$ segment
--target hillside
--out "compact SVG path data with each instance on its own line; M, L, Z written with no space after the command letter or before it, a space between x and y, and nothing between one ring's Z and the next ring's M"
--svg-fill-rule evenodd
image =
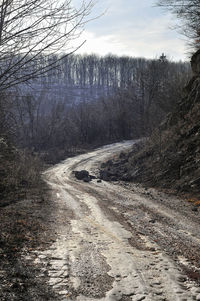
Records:
M138 143L130 153L122 154L113 161L109 161L102 166L101 174L104 178L126 180L142 183L148 186L165 188L181 192L198 193L200 186L200 50L193 55L191 62L193 77L185 88L182 99L178 102L177 107L174 112L169 114L163 123L154 132L150 138L145 141Z

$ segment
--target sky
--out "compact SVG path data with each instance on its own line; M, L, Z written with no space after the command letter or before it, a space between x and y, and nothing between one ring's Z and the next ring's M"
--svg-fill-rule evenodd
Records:
M87 23L85 26L85 30L81 37L81 41L86 40L85 44L77 52L90 54L95 53L100 55L113 54L120 56L125 55L136 57L154 58L159 57L162 53L166 54L168 58L175 61L187 59L187 53L186 42L183 36L178 33L177 31L172 29L175 25L177 21L170 13L166 13L162 9L155 6L155 0L97 0L90 16L91 19L99 15L100 17ZM74 0L77 6L82 0Z

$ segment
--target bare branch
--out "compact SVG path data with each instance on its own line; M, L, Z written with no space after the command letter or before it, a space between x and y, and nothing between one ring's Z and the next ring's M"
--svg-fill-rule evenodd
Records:
M157 5L171 12L180 20L181 20L181 24L177 25L177 27L181 32L184 35L188 38L189 42L189 46L193 48L198 49L200 48L200 1L198 0L158 0Z
M72 53L78 49L82 44L74 47L72 41L80 36L84 25L88 21L88 17L94 4L91 0L87 2L83 1L78 9L72 5L72 0L0 0L0 91L17 84L40 76L53 68L48 59L52 54L58 54L62 52L68 51L68 53ZM39 63L42 55L47 57L42 64ZM57 64L54 62L54 66Z

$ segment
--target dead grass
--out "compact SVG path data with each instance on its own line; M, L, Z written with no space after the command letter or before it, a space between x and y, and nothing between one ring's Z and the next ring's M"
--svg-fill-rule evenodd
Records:
M192 199L187 199L187 201L197 206L200 206L200 200L197 198L190 198Z
M41 161L38 156L32 155L29 151L25 150L18 150L8 143L2 140L0 143L0 206L6 205L7 203L11 203L21 199L23 200L30 191L35 189L39 190L41 186L45 186L41 178L41 173L43 166Z

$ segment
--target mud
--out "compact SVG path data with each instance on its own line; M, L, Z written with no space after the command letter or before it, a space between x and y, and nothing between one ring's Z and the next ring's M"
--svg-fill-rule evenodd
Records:
M56 240L42 249L40 248L24 253L23 260L32 264L39 270L39 276L55 295L54 300L75 300L84 301L91 300L112 301L116 300L129 301L147 300L152 301L200 300L199 278L191 276L198 274L200 267L200 251L199 212L192 212L192 205L187 203L183 200L149 189L129 183L112 183L93 181L85 184L74 177L73 171L86 169L92 174L98 174L99 165L113 155L131 147L132 141L106 146L90 153L66 160L45 172L44 176L52 191L52 199L54 203L54 211L51 218L51 231L55 234ZM47 236L45 241L49 241Z

